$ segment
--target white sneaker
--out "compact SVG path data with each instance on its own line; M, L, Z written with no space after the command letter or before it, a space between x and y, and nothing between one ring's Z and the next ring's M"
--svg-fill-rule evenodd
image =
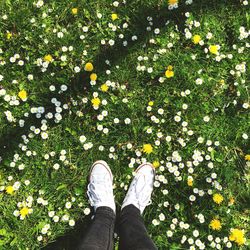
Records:
M112 208L115 213L116 209L113 192L113 176L111 170L108 165L105 161L99 160L94 163L91 168L89 181L90 181L87 188L87 195L88 195L91 206L93 206L95 210L99 207L102 206L106 206Z
M136 174L131 184L124 200L121 209L122 209L126 206L132 204L138 208L142 214L146 206L150 205L151 203L151 196L153 189L154 178L155 174L155 170L152 164L148 163L144 163L139 166L136 170Z

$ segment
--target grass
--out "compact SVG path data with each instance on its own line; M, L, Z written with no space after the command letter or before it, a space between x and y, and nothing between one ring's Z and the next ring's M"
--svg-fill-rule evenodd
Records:
M199 230L198 238L209 250L215 246L219 249L247 249L249 245L249 162L246 157L249 153L249 139L244 139L249 134L249 82L247 78L249 46L246 39L239 39L241 26L249 29L249 7L238 1L195 1L190 6L181 1L178 8L170 12L166 1L129 1L125 4L121 2L118 7L114 7L111 1L62 1L48 1L39 9L30 1L0 1L0 49L1 75L0 89L5 89L6 93L0 97L0 214L0 249L73 249L88 227L89 219L85 209L90 207L86 195L87 178L91 164L100 158L108 162L114 174L114 191L119 209L132 177L132 172L142 161L159 162L153 196L153 204L145 210L144 218L149 232L159 249L193 249L193 230ZM228 240L232 228L244 230L245 244ZM89 78L91 73L84 70L84 65L91 61L98 76L95 86L91 84ZM101 100L107 100L95 110L91 103L95 91ZM223 226L219 232L208 226L213 218L218 218ZM46 68L36 62L39 57L44 63L44 56L50 54L53 58ZM18 214L22 207L29 207L34 210L22 220ZM211 45L220 45L217 56L204 50ZM220 205L216 204L211 197L216 193L220 193L224 199ZM153 153L147 154L142 151L143 145L149 143L153 146ZM164 77L168 65L173 65L174 76L169 78ZM174 218L190 225L187 230L172 222ZM17 96L20 90L27 90L28 100L22 100ZM32 112L34 107L44 107L45 112L37 116ZM40 130L36 135L32 125L48 134L48 139L42 139ZM11 105L6 95L12 96L21 102L17 105ZM199 34L204 44L194 44L192 37ZM73 230L68 220L62 221L65 215L77 223ZM109 86L108 92L102 92L99 87L106 82ZM52 211L61 219L57 222L47 214ZM8 121L5 111L10 111L16 120ZM73 47L73 51L62 52L62 46ZM63 107L62 111L56 107L51 98L57 98L57 105ZM150 25L148 16L152 17L152 31L145 30ZM78 8L77 16L70 13L73 6ZM20 55L13 64L9 59L16 54ZM112 22L111 13L117 13L119 18ZM108 114L101 120L99 115L105 110ZM80 143L80 135L86 136L86 142ZM70 201L73 207L66 209L65 203ZM205 217L204 223L198 219L199 213ZM60 91L61 85L67 85L67 91ZM62 114L62 119L54 119L56 113ZM14 187L13 193L9 195L7 187ZM88 141L94 144L92 148L86 149ZM33 198L32 205L25 201L29 197ZM100 125L110 130L106 135ZM109 39L116 41L113 46L108 44ZM200 85L196 84L198 77L204 82ZM188 177L193 179L192 185L187 184ZM210 31L213 35L211 39L205 38ZM110 24L116 25L116 30L111 31ZM131 119L130 125L123 122L127 118ZM68 60L62 61L61 55L66 55ZM49 90L51 85L55 85L56 91ZM58 32L63 32L63 37L58 39ZM19 120L25 120L24 126L20 126ZM18 65L19 60L25 61L23 66ZM26 79L29 74L33 75L33 80ZM58 170L53 168L57 162L60 166ZM102 18L97 18L97 12L102 13ZM152 111L147 106L153 101ZM171 136L171 141L166 141L165 136ZM167 218L160 221L161 213ZM88 27L88 32L82 31L84 26ZM196 198L195 202L190 200L193 194ZM159 35L154 32L155 28L160 30ZM164 114L159 114L159 109L164 109ZM113 122L115 118L121 121L117 124ZM76 66L80 67L80 72L75 71ZM24 164L25 168L20 170L20 164ZM104 38L107 44L100 45ZM153 133L146 133L150 127ZM184 235L190 240L184 242ZM50 120L48 113L54 114ZM62 158L62 150L67 152ZM47 225L51 227L43 233ZM213 236L212 240L207 239L209 235ZM199 162L194 160L200 155ZM132 36L138 36L133 42ZM182 159L176 157L176 151ZM193 34L188 38L188 31ZM41 127L44 122L48 127ZM201 249L197 242L196 249ZM246 61L246 72L243 68Z

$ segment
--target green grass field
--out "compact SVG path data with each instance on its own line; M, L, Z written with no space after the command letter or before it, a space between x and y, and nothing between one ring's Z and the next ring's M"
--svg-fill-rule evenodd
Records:
M152 162L156 168L156 173L152 203L145 211L144 217L149 233L160 250L199 249L249 249L250 193L250 131L249 52L250 16L248 1L238 0L178 0L161 1L145 0L118 1L102 0L77 1L34 0L0 0L0 250L26 250L46 248L55 250L74 249L75 240L88 228L90 208L86 194L87 178L91 165L95 160L102 159L108 162L114 174L114 190L118 211L133 176L133 171L144 161ZM68 235L66 240L60 241L60 236ZM48 244L57 240L55 245Z

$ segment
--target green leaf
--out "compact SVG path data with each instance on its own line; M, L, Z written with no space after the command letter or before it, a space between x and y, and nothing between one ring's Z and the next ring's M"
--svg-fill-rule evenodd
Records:
M58 191L59 190L67 188L67 185L65 184L60 184L62 185L58 186L56 190Z

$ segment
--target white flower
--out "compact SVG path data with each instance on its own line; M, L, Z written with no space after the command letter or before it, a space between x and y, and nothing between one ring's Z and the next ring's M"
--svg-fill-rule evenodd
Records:
M189 198L190 201L195 201L196 199L196 197L194 195L190 195Z
M6 95L6 90L4 89L0 89L0 96L2 96Z
M24 182L27 187L30 183L30 181L29 180L25 180Z
M84 33L88 32L88 28L89 27L85 26L82 28L83 32L86 32Z
M37 8L41 8L44 4L44 1L42 0L40 0L35 4Z
M204 82L203 81L201 78L197 78L196 80L196 84L199 85L200 85Z
M209 116L205 116L204 118L203 116L203 119L205 122L209 122L210 119Z
M243 139L247 140L248 139L248 135L245 133L243 133L242 136Z
M177 115L174 117L174 119L176 122L180 122L181 121L181 117Z
M165 111L161 108L159 109L158 110L158 114L162 115L164 112Z
M125 124L130 124L131 123L131 119L129 118L127 118L124 120Z
M83 211L85 215L89 215L91 210L89 208L85 208L84 211Z
M43 237L44 236L40 235L37 237L37 239L39 242L42 241Z
M53 165L53 168L56 170L58 170L60 167L61 166L57 163Z
M70 209L72 205L71 202L66 202L65 207L68 209Z
M55 213L55 211L49 211L48 214L49 217L54 217Z
M64 36L63 32L58 32L57 35L58 38L62 38Z
M199 231L198 230L194 230L193 232L193 236L196 237L200 236L199 235Z
M59 220L59 215L58 217L57 215L53 217L53 221L56 222L60 221Z
M159 225L160 222L158 220L154 219L152 222L153 225L155 226Z
M41 233L43 234L47 234L48 229L46 228L42 228Z
M174 236L173 235L173 232L169 230L167 232L167 236L170 237Z
M48 133L44 132L41 132L41 138L43 139L47 139L48 137Z
M166 220L165 219L165 216L162 212L159 216L159 220L162 221Z
M114 123L117 124L119 123L119 119L118 118L114 118Z
M245 109L248 109L249 107L249 103L245 103L241 106Z
M106 134L110 131L109 130L108 128L104 128L103 131L104 134Z
M80 72L80 67L76 66L75 65L74 70L77 74L78 73Z
M79 139L81 143L84 143L86 141L86 137L83 135L81 135Z
M75 224L75 222L72 218L71 220L70 218L69 223L70 226L74 226Z

